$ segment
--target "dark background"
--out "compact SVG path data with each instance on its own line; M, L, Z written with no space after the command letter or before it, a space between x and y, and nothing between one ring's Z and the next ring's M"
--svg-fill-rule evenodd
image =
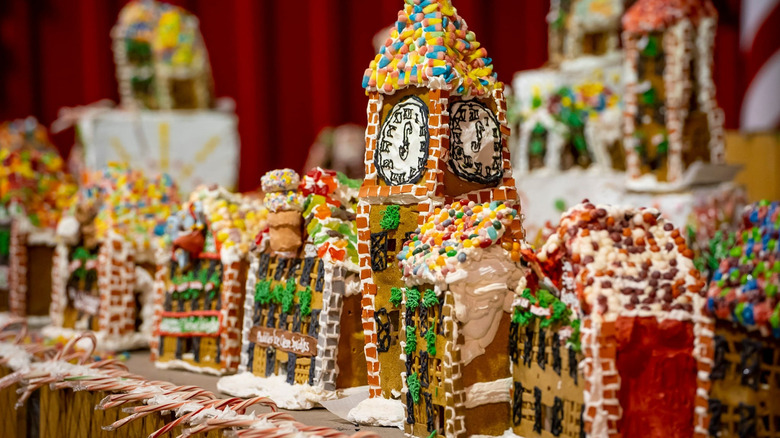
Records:
M257 186L264 171L281 167L302 168L308 148L322 127L350 122L364 125L367 101L361 85L362 75L374 55L372 39L377 31L393 23L404 0L176 0L170 1L195 13L200 18L202 31L210 56L218 96L230 96L236 101L242 147L239 189L250 190ZM48 126L56 117L60 107L88 104L103 98L118 99L110 35L110 30L126 0L0 0L0 121L33 115ZM510 83L514 71L539 67L547 60L547 29L545 20L550 0L453 0L454 5L492 57L499 80ZM738 123L738 110L745 87L740 68L738 0L716 0L721 19L717 36L714 74L720 106L725 110L727 128L735 128ZM64 155L70 151L73 135L71 130L53 138Z

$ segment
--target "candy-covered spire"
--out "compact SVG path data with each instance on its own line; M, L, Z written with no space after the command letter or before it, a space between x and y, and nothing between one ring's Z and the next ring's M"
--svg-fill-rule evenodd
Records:
M686 17L696 23L703 17L717 16L717 12L709 0L640 0L627 11L622 20L624 29L629 32L636 33L658 31L668 28Z
M492 60L488 57L486 49L482 47L449 0L405 0L405 8L398 12L398 17L389 37L364 74L363 87L368 90L391 94L396 90L412 86L424 86L449 89L453 93L466 96L483 96L489 94L496 84L496 76L493 72Z

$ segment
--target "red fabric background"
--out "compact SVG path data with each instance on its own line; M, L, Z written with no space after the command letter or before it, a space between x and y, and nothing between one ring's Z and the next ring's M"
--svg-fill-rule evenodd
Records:
M350 122L365 124L366 100L361 85L362 74L373 56L372 38L378 30L393 23L403 0L172 0L198 15L213 67L217 96L230 96L236 100L242 148L239 188L246 191L258 186L261 173L274 167L302 168L307 150L322 127ZM103 98L118 99L109 33L125 0L1 0L0 5L0 120L34 115L49 125L60 107L87 104ZM547 60L545 16L550 5L548 0L457 0L453 2L493 59L500 80L510 82L514 71L538 67ZM718 33L715 75L720 103L726 112L727 125L736 126L743 87L739 71L738 21L739 0L720 0L715 2L721 12L721 27ZM70 150L72 132L55 136L55 141L65 154Z

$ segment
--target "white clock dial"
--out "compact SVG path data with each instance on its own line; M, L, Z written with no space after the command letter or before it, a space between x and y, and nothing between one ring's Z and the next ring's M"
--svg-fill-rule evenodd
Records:
M392 108L386 118L379 134L375 156L375 163L378 174L388 185L412 184L418 182L425 171L428 157L429 132L428 127L428 110L426 104L419 98L414 95L403 100Z
M493 184L499 182L503 174L502 163L502 145L500 129L498 121L494 114L484 105L476 101L459 101L452 104L450 108L450 129L451 133L448 165L451 171L460 178L469 181L482 184Z

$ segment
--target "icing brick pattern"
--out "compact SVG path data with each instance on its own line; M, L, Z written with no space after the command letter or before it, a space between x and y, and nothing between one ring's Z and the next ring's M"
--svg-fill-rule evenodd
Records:
M359 263L362 298L362 322L365 345L364 349L367 363L367 374L370 398L381 397L382 393L380 385L380 366L377 348L377 329L374 317L375 299L377 288L373 281L369 248L370 236L369 221L370 205L361 199L357 207L357 216Z
M11 226L10 256L9 277L9 308L12 315L23 317L26 315L27 277L27 267L28 263L27 252L27 236L23 234L17 221L13 220Z
M618 397L620 386L620 378L616 366L617 342L615 335L615 322L597 322L588 317L583 320L581 331L584 358L579 366L584 367L585 383L585 410L583 414L584 428L589 435L595 430L607 430L607 437L621 437L618 431L617 424L622 414Z
M162 313L164 309L164 302L166 290L166 279L170 277L169 267L167 263L158 263L156 267L154 279L154 314L153 333L159 333L159 327L162 317ZM160 337L154 334L150 341L150 346L151 360L155 361L159 359Z
M221 367L230 372L235 372L238 368L240 361L241 339L241 310L243 295L243 286L240 281L240 277L242 261L235 261L224 266L222 290L221 327L219 339L221 351Z
M109 233L101 245L98 254L98 267L97 271L100 300L98 316L98 330L113 337L122 336L134 332L135 316L135 301L133 291L135 274L134 270L135 266L129 243L116 233Z
M318 335L314 385L324 384L325 390L335 390L338 373L337 362L337 357L340 334L340 323L344 290L344 268L335 266L328 262L325 267L323 294L323 310L319 316L319 325L320 329Z
M49 315L53 326L62 327L64 323L64 312L67 305L67 296L66 287L67 283L68 255L68 249L67 245L61 243L56 246L52 266L52 298L49 311Z
M702 314L699 320L697 320L694 326L694 332L695 334L693 355L697 363L697 386L694 413L694 438L706 438L710 436L708 430L710 421L709 400L709 395L712 383L710 379L715 351L714 342L715 325L713 320L704 314L702 309Z
M366 131L366 140L365 167L366 181L372 180L375 185L376 182L376 168L374 162L374 153L376 149L376 144L380 122L380 112L383 98L377 91L369 92L369 100L367 110L368 121ZM361 189L360 197L366 196Z

